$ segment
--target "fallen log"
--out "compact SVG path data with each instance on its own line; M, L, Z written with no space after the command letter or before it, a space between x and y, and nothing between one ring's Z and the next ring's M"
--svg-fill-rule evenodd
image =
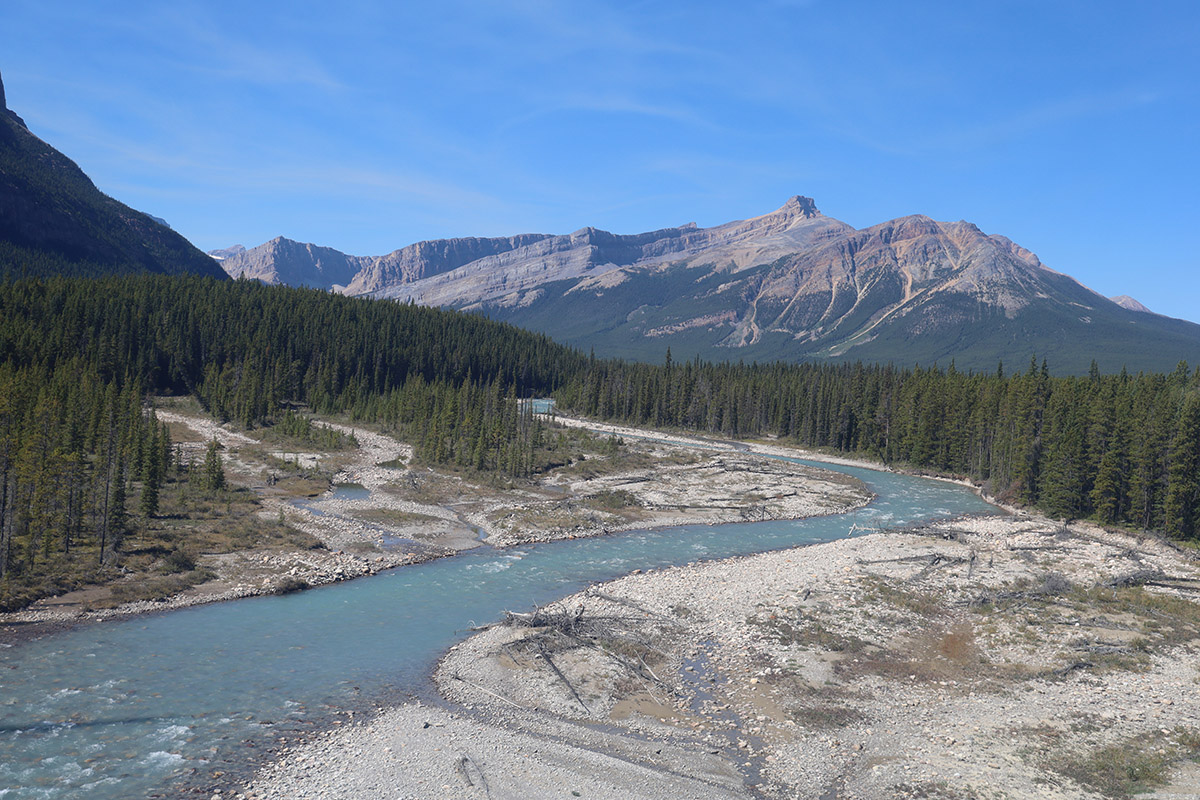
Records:
M586 713L590 714L590 710L578 693L576 689L553 661L543 645L539 641L538 646L538 652L543 659L550 668L569 690L574 698L579 703Z
M452 673L450 677L454 680L457 680L515 707L524 710L528 710L527 708L515 702L508 698L503 696L480 685L461 677L458 673Z

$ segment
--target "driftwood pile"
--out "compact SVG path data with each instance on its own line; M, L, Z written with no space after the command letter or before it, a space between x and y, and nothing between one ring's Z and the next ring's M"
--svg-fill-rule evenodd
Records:
M585 593L610 607L614 605L630 609L630 613L598 612L581 603L572 609L556 605L538 607L528 613L505 611L502 624L530 629L531 633L515 645L525 653L542 660L586 713L592 712L577 688L554 660L556 655L583 648L594 650L638 680L653 698L655 689L668 695L676 695L676 689L661 679L651 665L661 662L667 655L654 642L665 630L678 625L670 617L650 611L630 600L602 592L593 588ZM505 645L511 657L521 660L513 645Z

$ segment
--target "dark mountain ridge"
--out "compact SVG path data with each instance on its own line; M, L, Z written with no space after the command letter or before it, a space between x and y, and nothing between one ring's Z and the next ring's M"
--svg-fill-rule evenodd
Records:
M145 271L168 274L190 273L225 278L224 273L214 261L164 224L101 193L75 163L33 134L19 116L7 109L3 84L0 78L0 194L0 276L65 274L78 275L120 274Z

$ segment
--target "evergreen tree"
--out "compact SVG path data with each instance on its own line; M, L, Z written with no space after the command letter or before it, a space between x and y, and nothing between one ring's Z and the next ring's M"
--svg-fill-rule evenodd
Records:
M1177 431L1171 446L1164 510L1165 526L1168 533L1181 538L1194 538L1200 531L1200 395L1193 394L1186 399Z
M214 436L208 445L202 470L205 491L214 493L223 490L226 486L226 480L222 456L219 451L220 446Z
M1123 518L1126 507L1128 460L1126 450L1125 436L1121 433L1117 433L1110 442L1098 465L1090 499L1098 521L1107 524L1115 523Z
M116 474L112 482L111 497L108 516L106 542L111 555L119 551L123 543L127 530L128 513L126 505L125 470L124 461L119 461L116 468ZM105 548L101 547L100 556L102 561L106 559Z

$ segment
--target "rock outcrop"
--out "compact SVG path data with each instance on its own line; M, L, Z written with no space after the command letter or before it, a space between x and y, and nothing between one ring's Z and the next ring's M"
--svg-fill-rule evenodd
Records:
M221 268L232 278L253 278L268 284L281 284L321 288L344 287L368 260L350 256L333 249L278 237L249 251L240 245L208 253L220 262Z
M1146 313L1154 313L1153 311L1134 298L1127 295L1120 295L1110 298L1110 300L1123 308L1128 310Z

